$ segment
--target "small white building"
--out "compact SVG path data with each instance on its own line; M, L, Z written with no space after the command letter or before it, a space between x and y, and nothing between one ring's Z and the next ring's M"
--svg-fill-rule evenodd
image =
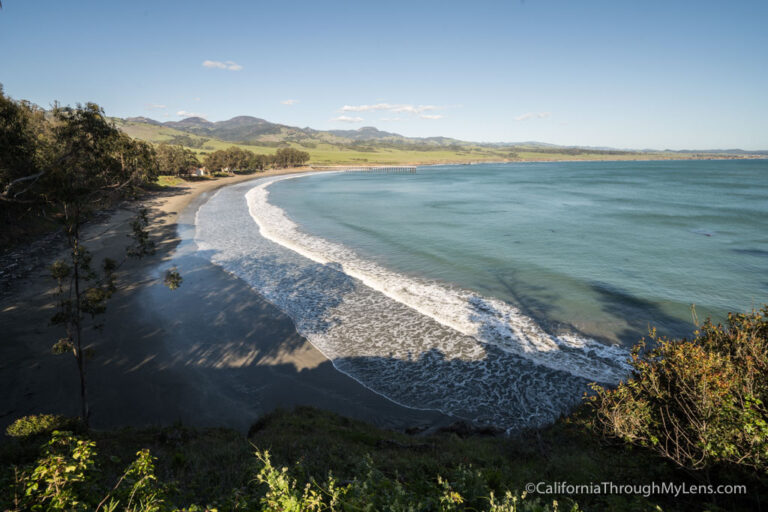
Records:
M191 175L189 176L201 177L206 176L209 174L207 170L203 167L199 167L201 168L192 169L189 174Z

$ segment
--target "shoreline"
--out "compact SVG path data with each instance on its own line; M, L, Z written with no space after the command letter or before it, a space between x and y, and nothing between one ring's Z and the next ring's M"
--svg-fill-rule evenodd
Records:
M727 156L706 155L701 157L660 157L638 158L613 158L597 159L593 158L577 159L559 159L537 158L521 160L475 160L457 161L453 160L443 161L428 160L424 161L414 161L391 163L373 163L369 162L359 163L320 165L318 171L341 169L353 167L362 168L409 166L429 167L440 166L466 166L488 164L531 163L569 163L588 162L592 163L599 162L611 163L620 162L683 161L706 161L737 160L768 160L768 156L759 155Z
M108 305L104 333L87 333L96 354L88 380L96 428L165 424L178 421L198 426L228 426L244 431L262 415L278 407L311 405L396 430L414 427L438 428L458 420L442 413L401 406L334 368L332 362L297 332L293 321L244 282L190 249L184 230L194 230L194 217L200 205L218 190L226 186L278 176L333 172L339 169L303 167L191 182L150 192L138 202L124 203L86 228L85 243L98 263L104 256L119 259L128 243L129 222L139 205L150 208L150 234L158 243L157 254L139 261L127 261L118 274L118 293ZM0 428L21 416L34 413L74 414L78 407L77 375L71 355L53 356L49 350L61 332L48 324L54 310L52 293L54 286L44 265L38 265L29 275L15 281L10 292L0 294L0 332L5 333L0 345L0 384L10 392L0 398ZM161 286L164 270L177 265L185 283L174 293ZM59 251L45 252L49 264Z
M182 189L153 192L137 204L120 205L106 221L90 225L86 230L87 246L96 260L119 256L127 244L128 222L140 204L150 209L150 233L158 243L156 255L137 261L127 261L118 274L118 291L107 306L102 333L87 330L88 344L95 354L88 367L88 384L93 426L98 429L129 426L167 425L177 421L193 426L233 428L245 432L256 421L271 410L307 405L335 412L382 427L400 430L436 428L454 423L456 419L437 412L407 409L373 392L335 369L329 360L297 333L292 320L266 301L246 283L229 274L189 246L180 234L193 227L189 221L203 201L221 187L271 176L306 172L311 169L287 169L186 184ZM54 312L53 284L44 266L14 283L11 292L0 297L0 328L5 335L0 347L0 386L9 391L0 397L0 428L19 417L39 413L76 415L79 399L77 375L72 355L53 356L50 348L61 333L47 322ZM185 280L180 288L172 292L162 285L163 272L176 265Z

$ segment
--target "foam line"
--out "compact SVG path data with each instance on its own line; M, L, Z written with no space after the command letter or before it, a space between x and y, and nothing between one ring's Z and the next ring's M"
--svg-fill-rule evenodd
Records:
M550 335L532 319L513 306L499 299L484 297L470 291L449 287L443 284L405 276L359 256L352 250L344 246L304 232L277 206L269 202L269 186L279 181L300 177L294 174L263 181L246 193L249 214L258 226L261 236L321 265L334 264L347 275L359 280L368 287L460 333L553 370L565 371L577 377L605 383L614 383L626 377L629 368L627 364L628 352L620 347L607 345L576 334Z

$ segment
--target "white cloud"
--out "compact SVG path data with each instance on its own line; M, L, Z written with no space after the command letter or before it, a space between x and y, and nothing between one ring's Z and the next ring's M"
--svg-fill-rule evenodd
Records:
M384 122L393 122L400 121L403 119L400 117L390 117L386 118L381 118L380 120Z
M167 108L166 105L160 104L147 104L146 107L151 110L158 109L163 109Z
M290 106L299 103L299 100L293 99L289 99L281 101L281 104Z
M223 69L233 71L238 71L243 69L244 67L232 61L219 61L205 60L202 64L204 67L209 68Z
M332 121L351 123L357 123L362 122L365 120L361 117L353 117L342 115L332 119Z
M376 110L388 110L391 105L384 103L381 103L373 105L360 105L356 106L348 105L344 105L340 110L344 112L366 112Z
M551 117L551 112L528 112L515 117L515 121L524 121L532 119L547 119Z
M381 111L389 111L395 113L399 113L422 114L423 112L443 109L444 107L432 105L388 104L390 103L377 103L375 104L353 105L344 105L340 110L344 112L358 112Z
M432 111L442 109L443 107L436 106L432 105L400 105L392 109L393 112L400 112L416 114L421 114L426 111Z
M185 110L180 110L176 112L176 115L182 117L186 118L191 117L199 117L203 118L207 117L203 114L194 112L190 112Z
M195 97L194 100L196 102L198 102L202 99L199 97Z
M426 114L422 114L418 117L422 118L420 119L436 120L444 118L444 116L439 114L433 115Z

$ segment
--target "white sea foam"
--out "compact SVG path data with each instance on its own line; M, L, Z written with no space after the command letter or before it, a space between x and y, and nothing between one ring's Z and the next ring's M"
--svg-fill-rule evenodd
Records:
M200 254L253 286L260 294L292 318L299 332L333 362L334 366L373 391L407 407L436 410L473 421L512 430L549 423L578 402L589 381L614 382L624 374L626 352L577 336L552 336L508 304L449 287L404 276L362 258L346 247L302 232L279 207L268 203L268 187L276 178L256 185L242 184L223 188L197 210L195 240Z
M354 251L342 245L302 232L281 208L269 202L269 186L276 182L297 177L283 176L262 182L247 192L246 197L249 213L258 226L262 236L322 265L337 265L342 272L361 281L367 286L457 332L554 370L564 371L581 378L607 383L615 383L626 376L628 352L620 347L610 346L576 334L550 335L532 319L510 304L494 298L483 297L468 291L449 287L444 284L420 280L397 273L358 256Z

